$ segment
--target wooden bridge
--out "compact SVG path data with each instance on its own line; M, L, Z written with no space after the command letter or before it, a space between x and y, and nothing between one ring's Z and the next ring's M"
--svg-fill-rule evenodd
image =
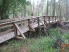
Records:
M38 15L37 17L31 16L31 17L24 17L20 19L20 18L6 19L6 20L2 20L0 21L0 30L1 30L1 32L0 32L0 43L4 42L3 42L18 36L18 35L21 35L22 37L19 37L19 38L23 38L26 39L26 36L24 35L25 32L27 32L27 31L35 31L35 29L36 27L40 27L42 24L45 30L46 29L46 24L51 24L51 23L55 23L59 21L59 17L56 16L41 16L39 17ZM6 28L7 30L4 31L3 29L5 29ZM3 30L3 32L2 31ZM2 29L2 30L1 29Z

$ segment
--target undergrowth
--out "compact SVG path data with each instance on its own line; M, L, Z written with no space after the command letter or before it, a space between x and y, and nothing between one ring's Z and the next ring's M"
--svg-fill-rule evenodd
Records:
M59 36L60 36L62 40L64 40L65 43L69 43L69 33L65 33L61 34L58 28L53 28L55 29L51 29L49 30L50 36L41 36L37 38L28 38L25 40L16 40L14 39L10 41L6 44L4 44L1 46L0 47L0 52L20 52L21 50L20 49L24 48L22 47L27 47L28 51L29 52L58 52L62 49L59 48L57 49L53 47L55 42L56 42L56 37Z

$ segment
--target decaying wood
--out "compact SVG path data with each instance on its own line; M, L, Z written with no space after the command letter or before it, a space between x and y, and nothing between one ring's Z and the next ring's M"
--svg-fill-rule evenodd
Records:
M63 46L62 44L62 48L61 52L65 52L65 48L68 47L69 47L69 44L64 44Z
M29 24L30 31L35 31L35 29L31 26L33 25Z
M20 40L24 38L23 37L17 36L15 38Z
M31 19L28 19L28 23L29 31L35 31L35 30L32 26L30 20Z

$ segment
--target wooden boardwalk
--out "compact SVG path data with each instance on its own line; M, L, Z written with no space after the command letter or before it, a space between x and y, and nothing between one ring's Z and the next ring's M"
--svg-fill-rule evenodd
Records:
M30 31L35 31L35 28L40 26L43 25L45 26L46 24L51 23L55 23L59 21L59 18L56 16L44 16L40 17L33 17L35 18L31 17L27 17L20 19L18 18L8 19L0 21L0 29L8 27L6 28L9 28L8 30L4 31L5 32L0 32L0 43L1 43L15 37L18 35L21 35L25 40L26 38L24 34L25 32ZM9 27L11 27L10 29Z

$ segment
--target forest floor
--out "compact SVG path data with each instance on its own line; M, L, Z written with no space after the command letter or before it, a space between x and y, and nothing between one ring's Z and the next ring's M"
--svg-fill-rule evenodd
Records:
M59 48L54 48L54 44L56 41L56 37L59 36L60 36L62 40L66 43L69 43L69 32L67 32L61 33L59 28L52 28L54 29L50 29L49 34L50 32L50 36L40 36L36 38L28 38L25 40L19 40L13 39L7 42L6 42L0 46L0 52L60 52L62 50ZM67 49L67 52L69 52L69 49ZM62 28L62 30L63 30L63 29Z

